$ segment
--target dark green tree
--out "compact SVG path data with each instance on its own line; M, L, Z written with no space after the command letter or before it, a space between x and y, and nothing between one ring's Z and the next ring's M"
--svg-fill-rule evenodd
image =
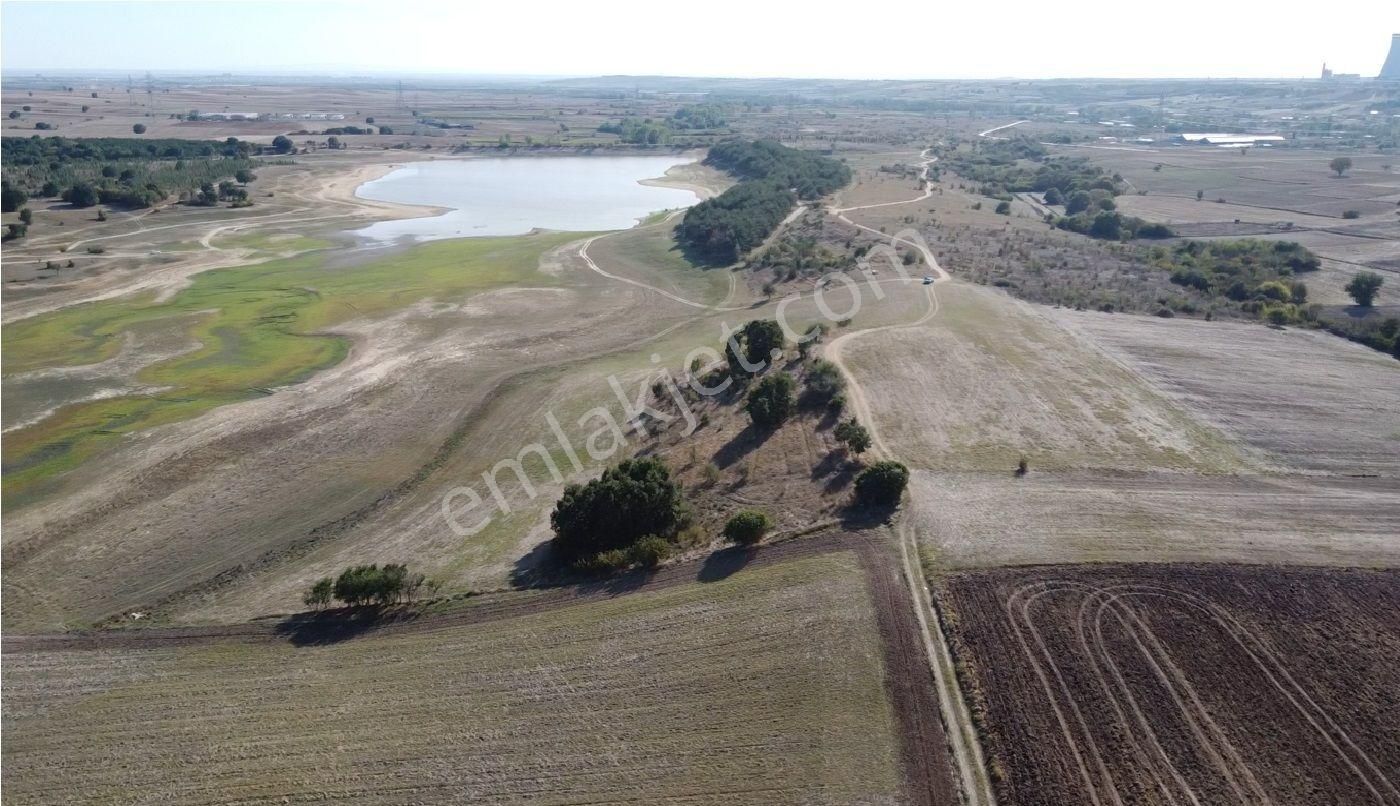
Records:
M1339 156L1332 159L1329 163L1329 167L1336 173L1338 177L1342 177L1353 165L1351 158L1343 156Z
M1344 288L1357 304L1362 307L1371 307L1377 293L1384 283L1384 279L1378 274L1370 271L1361 271L1356 274Z
M92 185L84 182L79 182L74 184L62 194L62 198L74 207L83 208L94 206L99 202L97 191Z
M295 146L292 140L284 135L279 135L273 139L272 144L273 151L280 154L286 154L295 151Z
M329 577L324 577L312 585L303 598L303 604L316 610L320 610L331 602L334 592L334 581Z
M834 432L836 439L845 445L851 454L858 455L869 449L872 444L872 439L867 429L858 423L856 419L852 418L838 424Z
M780 425L796 411L796 404L794 393L795 383L790 375L782 372L777 372L767 376L749 393L746 403L746 409L756 427L768 429L774 428Z
M902 464L894 461L881 461L862 471L857 477L855 483L855 493L857 502L863 506L886 508L897 506L907 485L909 477L908 469Z
M567 486L551 515L551 524L555 533L552 545L562 558L571 562L612 549L626 549L648 534L670 539L675 533L685 512L680 485L672 479L665 465L656 458L638 458L624 461L604 471L601 477L583 485L573 484Z

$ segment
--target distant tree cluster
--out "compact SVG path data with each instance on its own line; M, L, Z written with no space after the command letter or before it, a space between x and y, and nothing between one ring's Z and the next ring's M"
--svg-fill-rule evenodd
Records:
M1097 239L1114 241L1140 239L1160 239L1173 237L1175 233L1165 224L1146 221L1137 217L1125 216L1113 210L1100 208L1076 214L1056 217L1052 221L1057 228L1075 232Z
M623 143L651 145L666 143L670 138L670 131L666 121L659 121L648 118L638 118L629 116L617 121L605 123L598 127L598 132L616 134Z
M716 144L710 148L705 163L747 180L773 182L783 188L792 189L800 199L815 199L837 190L851 181L851 171L844 163L812 152L787 147L773 140L750 141L731 139Z
M414 601L426 581L422 574L410 572L405 564L368 564L347 568L336 578L325 577L315 582L303 597L303 603L318 610L337 600L348 606L378 605L384 606Z
M961 177L977 185L976 190L982 195L1007 200L1012 192L1037 192L1046 194L1046 204L1060 204L1060 200L1080 191L1103 191L1110 197L1120 194L1123 188L1121 180L1083 157L1051 156L1043 145L1025 136L1017 136L1004 140L980 140L969 146L945 150L940 156L940 163ZM1071 215L1079 210L1070 210Z
M727 125L726 113L722 106L713 104L684 105L671 116L671 125L678 129L712 129L721 128Z
M250 157L259 147L230 137L222 143L173 139L135 140L128 138L96 138L77 140L59 137L43 138L3 138L3 172L9 185L30 195L51 198L59 196L80 208L100 204L137 208L152 206L176 193L189 192L251 167Z

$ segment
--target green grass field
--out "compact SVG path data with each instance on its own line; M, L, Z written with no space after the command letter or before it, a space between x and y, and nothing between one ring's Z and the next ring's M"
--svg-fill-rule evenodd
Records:
M3 356L6 374L100 362L118 353L125 330L164 319L177 323L200 348L142 369L137 380L167 389L158 395L104 399L67 406L40 423L8 435L4 449L6 507L21 503L37 483L78 464L123 434L191 417L213 407L263 394L269 388L296 382L343 359L349 342L328 332L335 324L356 318L381 316L428 298L450 300L511 283L554 284L555 279L538 271L538 258L545 251L582 236L576 232L517 237L449 240L421 245L356 266L328 265L327 254L312 253L250 266L206 272L193 277L190 286L162 303L150 296L122 298L68 308L8 325L3 330Z

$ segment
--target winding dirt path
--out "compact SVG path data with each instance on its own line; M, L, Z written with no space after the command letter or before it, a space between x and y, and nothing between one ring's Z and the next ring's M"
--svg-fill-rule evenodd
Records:
M902 523L898 528L900 559L914 605L927 660L933 672L948 739L959 775L962 793L968 806L992 806L996 801L987 773L983 753L970 712L961 691L939 612L933 607L928 583L919 560L918 543L910 528ZM925 243L885 234L879 230L850 220L845 213L923 201L933 195L933 187L927 176L936 160L927 149L921 152L920 175L923 186L922 195L906 200L843 208L829 208L829 212L843 222L862 230L888 239L892 245L902 245L917 250L935 275L933 282L925 285L929 304L924 314L914 322L877 327L845 334L827 344L823 355L838 367L845 379L849 401L858 419L865 424L872 438L873 452L877 457L892 459L897 458L882 438L872 413L868 398L843 358L843 350L853 339L875 333L919 327L933 319L941 309L935 287L952 279ZM918 280L902 277L898 282L907 284Z

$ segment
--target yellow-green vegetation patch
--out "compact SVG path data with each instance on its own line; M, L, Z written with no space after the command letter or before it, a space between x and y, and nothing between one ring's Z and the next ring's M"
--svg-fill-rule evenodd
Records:
M75 306L4 326L3 355L6 373L95 363L112 357L120 349L123 332L140 325L169 319L202 347L142 369L137 380L167 389L158 395L104 399L67 406L42 422L8 435L4 446L4 489L7 507L21 501L34 484L73 467L122 434L192 417L213 407L267 393L273 387L295 383L342 360L348 349L347 340L328 331L337 324L355 318L382 316L427 298L452 299L510 284L550 285L558 281L538 271L538 258L545 251L581 236L571 232L516 237L445 240L421 245L358 265L332 264L323 252L194 275L189 287L162 302L150 294Z
M218 237L213 243L217 247L226 249L239 248L265 252L283 253L302 252L328 248L334 244L329 240L307 236L295 233L281 233L247 232Z
M690 583L482 623L442 621L427 631L383 633L323 646L236 643L80 650L7 648L4 758L7 803L271 801L323 800L366 804L411 802L425 804L514 802L546 803L835 804L896 802L899 798L898 739L884 684L883 658L872 604L855 556L839 553L742 570L719 581Z

